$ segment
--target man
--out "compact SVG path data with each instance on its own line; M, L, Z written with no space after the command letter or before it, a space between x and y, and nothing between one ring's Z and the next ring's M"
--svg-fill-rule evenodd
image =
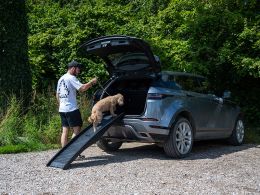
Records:
M77 104L76 93L78 91L83 92L90 88L93 84L96 84L97 80L98 79L94 78L87 83L83 84L75 77L80 73L82 66L82 65L76 61L72 60L68 65L68 70L66 74L65 74L59 79L57 87L57 91L56 95L59 105L59 112L61 117L62 125L61 145L63 147L67 144L68 140L68 133L70 128L74 129L73 130L73 134L72 137L76 136L80 132L82 124L82 120L80 112Z

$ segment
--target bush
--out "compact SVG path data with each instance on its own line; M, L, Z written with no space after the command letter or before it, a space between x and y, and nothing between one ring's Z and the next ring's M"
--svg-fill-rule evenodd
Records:
M0 146L16 144L20 143L18 137L21 135L22 131L22 122L23 120L21 114L21 105L22 103L18 101L15 97L16 96L12 96L12 97L8 99L8 105L6 113L1 120L0 125Z
M2 117L0 125L0 152L3 153L24 152L36 150L42 150L47 149L51 147L57 147L59 142L58 138L60 131L59 125L60 121L58 113L56 107L55 102L55 98L48 95L42 94L36 94L34 101L26 113L23 113L21 109L23 103L14 96L8 101L9 103L6 114Z
M23 103L14 96L10 98L8 108L6 113L0 120L0 153L13 153L34 151L43 150L60 147L61 124L60 117L58 111L57 103L55 95L49 90L48 92L42 94L34 92L32 105L31 105L26 113L21 112L21 108ZM83 94L81 94L79 100L79 106L82 114L83 122L84 120L83 126L88 125L87 118L90 112L90 104L87 97ZM70 131L70 135L73 133Z
M260 128L252 127L250 127L246 129L245 136L245 143L259 144L260 142Z
M28 26L26 8L25 4L25 0L13 1L15 0L6 0L0 2L0 43L1 47L0 54L1 57L0 66L1 67L0 72L1 77L0 82L0 115L5 112L8 105L8 98L12 93L18 98L23 100L23 106L27 107L30 100L28 96L31 92L32 85L31 78L31 70L28 61Z
M62 129L61 125L60 118L59 114L52 115L49 119L48 123L45 125L43 134L42 135L42 139L44 143L57 144L59 144L60 140L60 136Z

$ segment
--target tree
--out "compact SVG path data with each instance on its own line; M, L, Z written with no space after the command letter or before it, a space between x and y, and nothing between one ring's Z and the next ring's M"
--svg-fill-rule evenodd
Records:
M78 47L87 40L105 35L120 34L129 35L141 38L149 42L155 54L159 56L162 62L162 70L184 71L201 74L210 78L213 88L220 96L225 89L231 90L234 95L234 100L241 105L247 116L252 116L252 121L260 121L260 103L255 99L260 96L259 88L260 70L259 47L260 43L259 24L259 8L256 0L245 0L241 1L227 0L209 0L205 1L195 0L112 0L44 0L28 0L30 34L29 35L29 49L30 61L32 66L34 87L43 88L42 81L55 80L64 73L66 65L71 59L78 58L85 64L88 71L83 77L87 78L96 75L105 78L106 72L102 67L102 62L92 57L82 58L77 53Z
M8 102L7 101L10 95L14 95L18 98L23 100L25 106L30 101L31 83L31 75L30 68L28 62L28 44L27 39L28 33L28 29L26 13L25 0L1 0L0 7L0 54L1 58L0 65L1 63L0 76L0 113L4 113L3 112Z

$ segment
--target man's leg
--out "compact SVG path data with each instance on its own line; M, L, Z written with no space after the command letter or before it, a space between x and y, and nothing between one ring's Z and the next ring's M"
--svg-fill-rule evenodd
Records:
M83 124L81 114L79 110L76 110L70 113L70 119L69 123L73 130L73 133L72 138L79 134L81 130L82 122Z
M63 147L67 144L68 140L68 135L69 131L70 127L69 129L69 124L67 120L66 113L62 112L59 112L60 114L62 126L62 130L61 141L61 146Z
M69 113L69 123L73 130L72 138L79 134L81 130L82 122L81 114L80 114L79 110L75 110L75 111ZM85 157L84 156L79 155L80 160L81 159Z
M63 127L62 129L63 129L61 137L61 146L63 147L67 144L68 140L68 136L69 130L71 128L67 127Z
M81 126L75 126L77 127L72 127L73 131L73 133L72 138L79 134L81 130Z

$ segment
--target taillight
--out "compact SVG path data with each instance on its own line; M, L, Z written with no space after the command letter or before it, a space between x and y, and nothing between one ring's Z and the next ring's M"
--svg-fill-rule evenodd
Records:
M147 99L148 97L148 99L159 100L164 98L168 95L163 94L155 93L148 93Z

